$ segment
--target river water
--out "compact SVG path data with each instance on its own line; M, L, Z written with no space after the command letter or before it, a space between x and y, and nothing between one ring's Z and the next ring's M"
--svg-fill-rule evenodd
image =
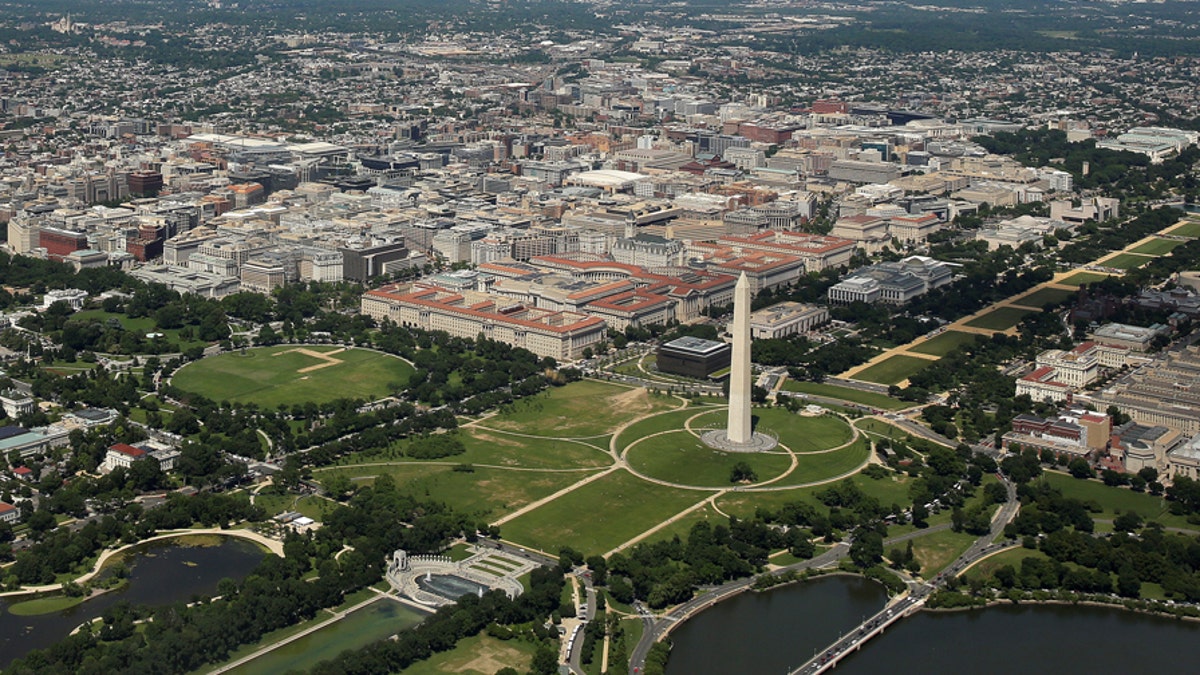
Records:
M920 613L902 621L837 666L838 675L893 673L941 673L1061 675L1065 673L1162 673L1189 672L1195 665L1188 666L1200 641L1200 624L1097 607L1040 605L1036 606L1002 606L968 612ZM879 585L854 577L829 577L758 593L745 593L713 607L684 624L670 635L674 645L666 675L781 674L811 658L816 651L884 605L886 595Z
M747 592L720 603L689 620L670 635L673 645L666 675L733 674L781 674L811 658L815 649L828 645L841 634L881 608L888 598L882 585L857 577L840 576L822 578L761 593Z
M193 596L208 596L214 592L219 581L224 578L241 579L267 555L253 543L240 539L224 537L219 545L205 546L181 545L170 540L155 542L133 549L135 553L126 558L126 565L130 570L129 581L122 589L104 594L61 612L34 616L19 616L8 613L8 606L29 598L20 598L0 601L0 668L7 667L11 661L35 649L46 647L63 638L83 622L99 616L109 607L121 601L137 604L161 605L193 600Z

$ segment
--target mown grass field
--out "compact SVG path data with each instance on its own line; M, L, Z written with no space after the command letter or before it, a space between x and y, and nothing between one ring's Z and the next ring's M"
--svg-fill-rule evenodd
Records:
M895 410L908 407L909 403L881 394L829 384L788 379L783 386L784 390L843 400L887 410Z
M1046 555L1040 551L1033 549L1016 548L1007 550L984 559L967 570L966 575L973 576L991 577L997 570L1006 565L1011 565L1014 569L1019 570L1022 561L1027 558L1033 557L1046 559Z
M978 538L974 535L947 530L943 530L913 539L913 552L916 559L921 565L921 575L928 579L939 572L965 551Z
M1147 520L1154 520L1166 526L1200 531L1200 526L1188 523L1185 517L1170 514L1163 498L1143 493L1135 492L1126 488L1110 487L1097 480L1084 480L1076 479L1068 475L1054 472L1046 472L1040 480L1044 480L1061 491L1064 496L1076 498L1086 502L1095 500L1103 509L1103 513L1092 513L1093 520L1112 520L1116 515L1129 511L1134 511Z
M299 496L292 494L278 495L259 493L254 500L255 504L264 508L270 517L288 511L296 511L319 522L324 521L328 514L339 506L336 502L317 495Z
M753 411L756 424L777 434L781 443L794 452L801 453L822 452L842 445L853 439L853 431L847 422L841 418L830 414L812 417L792 413L782 408L758 408Z
M815 497L819 493L828 489L835 483L806 487L798 487L786 490L727 493L716 500L716 505L722 512L744 518L752 517L758 507L776 509L787 503L803 501L812 504L822 511L829 510ZM858 474L844 479L851 481L866 493L877 498L885 507L895 503L904 507L912 503L908 495L910 477L902 476L890 476L877 480Z
M1192 221L1190 220L1168 231L1168 234L1187 237L1200 237L1200 222Z
M867 368L854 375L854 379L888 385L897 384L907 379L934 362L932 361L916 357L901 355L896 355Z
M515 468L540 469L566 469L603 467L612 464L613 460L607 453L607 443L603 444L517 435L477 426L467 426L453 432L466 448L465 453L444 458L437 461ZM421 463L429 460L406 456L407 447L413 442L406 439L394 443L386 449L350 455L339 461L337 466L351 466L361 464L395 463L400 464Z
M689 513L678 520L649 535L641 541L649 543L660 541L668 541L677 536L682 540L686 540L687 536L695 525L700 522L707 522L713 525L729 525L729 519L719 513L710 505L705 505Z
M592 472L584 471L524 471L475 467L470 471L456 471L452 465L440 464L391 464L383 466L364 465L315 471L314 476L318 481L339 473L348 477L357 484L370 483L376 476L390 475L400 491L421 499L432 499L444 502L458 510L475 516L482 520L492 520L556 492L586 478Z
M847 473L862 465L867 459L869 452L866 440L860 440L844 448L830 452L816 453L800 455L797 468L779 481L772 483L772 487L777 486L799 485L832 479Z
M513 667L519 672L527 672L530 666L536 649L536 644L519 639L502 641L482 633L459 641L453 650L433 654L430 658L417 662L402 671L404 675L444 675L450 673L461 675L492 675L499 670L506 667Z
M695 424L700 427L719 422L724 409L716 406L696 407L657 415L641 420L630 425L619 434L615 442L615 448L621 449L636 441L656 433L683 429L688 419L694 416L700 415Z
M1049 304L1053 304L1061 302L1075 295L1076 292L1064 289L1049 287L1044 287L1038 290L1014 300L1014 304L1026 307L1030 307L1041 308Z
M914 347L910 347L909 351L937 356L944 356L961 345L973 343L977 336L971 333L949 330L938 335Z
M1130 253L1121 253L1121 254L1097 263L1102 266L1125 270L1133 269L1141 266L1151 261L1152 257Z
M1065 278L1060 283L1064 285L1078 287L1087 284L1091 284L1106 279L1109 275L1085 271L1076 273Z
M564 546L569 546L588 555L604 553L637 536L705 498L708 492L668 487L647 482L623 470L611 473L502 525L501 532L504 539L546 551L557 551Z
M209 344L203 341L192 339L182 339L179 329L160 329L152 317L144 317L132 318L122 313L113 313L97 309L77 311L69 318L81 321L94 320L103 323L114 319L119 322L124 330L129 331L143 337L149 333L158 332L163 334L163 340L174 349L183 350L196 346L201 346Z
M750 466L757 476L755 483L767 481L783 474L791 466L791 456L786 453L735 453L719 451L707 446L695 436L685 431L678 431L647 438L633 445L628 451L627 459L631 468L640 474L656 479L685 485L705 487L729 487L736 485L730 481L733 465L743 462Z
M1167 239L1155 238L1131 249L1130 252L1133 253L1157 256L1169 253L1175 248L1182 244L1182 241Z
M629 420L680 405L680 400L664 396L652 396L645 390L590 380L583 380L518 401L484 423L489 428L538 436L573 438L593 437L612 433L616 428Z
M1000 331L1006 330L1017 325L1023 317L1033 312L1032 311L1012 307L1001 307L982 315L966 323L967 326L989 330Z
M57 613L83 603L88 599L87 595L76 597L71 597L64 595L52 595L23 601L9 605L8 610L11 614L19 616L30 616Z
M316 346L284 345L230 352L184 365L172 378L172 384L185 391L196 393L214 401L254 402L264 408L307 403L322 403L344 398L373 399L387 395L392 388L405 386L414 371L413 367L399 358L367 350ZM324 359L297 351L298 348L328 356Z

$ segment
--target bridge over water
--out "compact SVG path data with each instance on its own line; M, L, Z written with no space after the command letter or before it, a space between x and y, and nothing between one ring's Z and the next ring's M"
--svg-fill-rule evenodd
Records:
M1016 514L1019 506L1013 485L1005 480L1009 500L1003 505L994 518L989 532L975 541L970 548L931 580L917 585L888 606L843 635L800 667L789 672L789 675L817 675L833 668L845 657L861 649L863 644L872 638L884 633L888 627L919 610L934 591L947 580L955 576L962 570L981 558L1007 548L1016 547L1016 543L993 543Z
M886 607L841 637L798 668L790 671L788 675L813 675L830 669L849 654L861 648L862 644L901 619L919 610L929 597L943 582L980 558L1017 545L1013 543L993 543L1020 508L1014 485L999 475L1007 491L1007 500L993 518L990 531L975 541L971 547L933 579L927 582L911 584L909 590ZM718 602L750 589L755 579L741 579L713 589L678 606L662 617L643 612L644 631L641 639L632 652L629 671L630 675L639 675L651 646L664 638L682 622ZM814 559L786 567L791 571L826 567L834 564L849 551L849 546L843 541ZM912 539L949 526L943 525L884 541L886 546Z

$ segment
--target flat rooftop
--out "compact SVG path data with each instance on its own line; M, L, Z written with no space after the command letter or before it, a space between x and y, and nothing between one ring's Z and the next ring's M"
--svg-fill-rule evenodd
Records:
M711 355L729 347L727 343L715 341L689 336L685 336L664 344L663 347L678 351L686 352L701 356Z

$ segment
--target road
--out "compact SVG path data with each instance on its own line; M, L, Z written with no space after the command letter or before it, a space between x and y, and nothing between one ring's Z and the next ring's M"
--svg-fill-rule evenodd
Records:
M588 623L595 619L596 613L596 594L591 577L591 573L582 568L577 568L575 573L577 577L584 586L586 610L578 617L580 621L578 625L583 627L580 631L568 655L568 665L574 675L585 675L581 661L584 640L583 633Z

